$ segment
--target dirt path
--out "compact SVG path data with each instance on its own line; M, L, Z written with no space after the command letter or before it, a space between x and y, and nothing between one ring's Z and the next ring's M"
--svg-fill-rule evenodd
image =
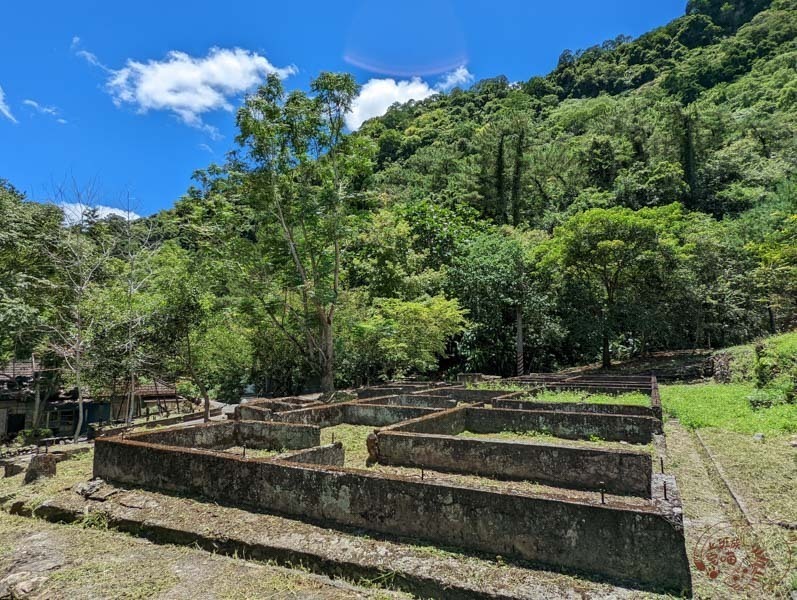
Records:
M695 434L682 427L677 420L669 420L665 425L668 458L665 465L676 476L683 501L687 549L691 561L695 597L724 599L751 598L789 598L796 581L792 560L797 541L793 535L779 528L763 524L748 525L736 502L728 491L717 470ZM745 561L754 562L756 552L767 559L761 568L762 574L755 580L751 574L742 572L742 561L736 570L726 560L717 573L708 568L701 570L698 565L706 565L709 553L714 549L711 545L727 544L740 544L742 550L735 553L738 558L745 552Z
M382 590L368 590L313 574L217 555L187 547L158 545L118 532L103 529L98 521L93 529L73 525L54 525L41 520L14 516L0 512L0 598L39 598L72 600L106 598L214 599L241 598L304 598L324 600L398 598L406 596Z

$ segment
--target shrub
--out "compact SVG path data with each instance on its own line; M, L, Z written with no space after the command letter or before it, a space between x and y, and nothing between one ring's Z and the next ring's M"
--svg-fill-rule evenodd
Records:
M35 429L27 429L20 431L15 439L15 443L22 445L28 445L36 442L41 439L53 436L53 430L46 428L39 428Z

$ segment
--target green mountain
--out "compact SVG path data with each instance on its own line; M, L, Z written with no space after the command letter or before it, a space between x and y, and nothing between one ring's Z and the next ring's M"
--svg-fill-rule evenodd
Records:
M290 393L315 385L327 389L413 373L440 377L466 370L507 375L599 360L607 367L616 359L662 350L731 346L797 326L797 0L749 1L691 0L683 17L633 40L624 36L579 52L564 51L553 73L518 83L499 76L420 101L394 106L350 135L343 131L344 116L358 90L351 76L322 72L309 92L285 93L278 78L270 78L238 111L239 145L224 165L210 165L172 209L136 222L87 214L82 223L63 229L53 211L28 202L8 184L0 184L0 211L6 224L0 262L6 283L0 291L0 354L26 356L35 348L70 368L74 379L107 389L136 375L181 380L196 395L234 400L249 383L260 393Z

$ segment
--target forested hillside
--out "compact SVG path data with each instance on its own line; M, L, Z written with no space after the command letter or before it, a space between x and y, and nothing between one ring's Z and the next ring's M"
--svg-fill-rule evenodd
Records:
M237 112L238 144L224 165L210 165L172 209L142 220L100 219L90 212L67 228L55 208L29 202L7 182L1 189L0 350L5 357L38 354L63 366L66 383L91 388L134 377L177 379L196 395L235 400L250 383L261 393L288 393L314 386L330 389L409 374L445 376L464 370L511 375L519 370L546 370L602 358L603 362L656 350L729 346L796 326L797 311L797 0L690 0L685 16L634 40L622 36L586 50L563 52L552 74L514 83L500 76L418 102L396 106L351 134L342 125L358 88L349 75L321 73L308 93L286 92L274 76ZM67 190L64 195L72 202L86 190Z

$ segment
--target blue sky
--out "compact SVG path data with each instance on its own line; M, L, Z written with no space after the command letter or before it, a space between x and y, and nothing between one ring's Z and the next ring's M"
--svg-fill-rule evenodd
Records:
M135 212L145 215L170 206L188 188L192 171L224 158L235 142L234 111L244 94L271 72L280 72L288 89L305 87L322 70L351 71L365 87L348 121L352 129L396 100L421 98L441 90L501 74L516 82L551 70L563 48L581 49L621 34L636 36L683 14L685 0L602 0L564 0L544 3L531 0L458 1L452 0L243 2L142 0L132 3L79 0L46 0L38 2L9 2L4 6L0 31L0 174L37 201L51 198L53 189L67 180L96 185L99 204L118 207L129 193Z

